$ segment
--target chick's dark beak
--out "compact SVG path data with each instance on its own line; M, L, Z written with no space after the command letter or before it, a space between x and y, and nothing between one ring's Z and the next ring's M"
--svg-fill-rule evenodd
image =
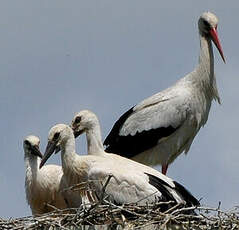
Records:
M74 135L75 139L76 138L81 135L84 131L82 130L79 131L79 129L78 131L76 127L73 122L70 126L72 128Z
M41 168L46 162L50 157L52 155L56 148L56 142L52 141L48 141L48 143L43 157L42 158L39 168Z
M39 146L31 146L32 155L33 153L34 155L39 157L42 158L42 153L40 151Z
M55 149L55 152L54 153L56 154L61 150L60 145L57 145Z
M77 131L73 129L74 133L74 137L76 138L81 135L84 131L83 130L79 131Z

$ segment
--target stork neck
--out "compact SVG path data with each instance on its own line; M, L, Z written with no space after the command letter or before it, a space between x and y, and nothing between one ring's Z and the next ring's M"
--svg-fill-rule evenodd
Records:
M32 155L33 154L28 154L30 155L25 156L25 162L26 174L26 178L31 179L29 178L36 179L39 168L40 162L40 158Z
M63 170L69 166L67 165L71 165L72 162L77 154L76 155L75 148L75 139L73 135L73 133L61 146L61 157Z
M200 73L202 80L210 81L207 83L211 83L212 85L212 80L214 77L214 61L213 50L212 46L211 39L202 35L200 35L200 49L199 64L197 68L197 71Z
M102 155L100 154L104 153L104 149L102 141L101 134L100 125L98 121L92 128L88 129L87 128L86 134L87 140L88 154L97 155Z

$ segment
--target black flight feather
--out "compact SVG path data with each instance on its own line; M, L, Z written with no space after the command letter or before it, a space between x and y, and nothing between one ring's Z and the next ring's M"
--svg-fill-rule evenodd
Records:
M109 134L106 138L103 144L107 146L106 147L105 151L115 153L127 158L131 158L135 156L140 153L150 149L155 146L160 139L164 137L168 137L169 136L177 130L178 129L171 126L165 127L161 127L154 129L152 129L147 131L137 132L134 136L130 135L124 136L119 135L121 127L130 115L134 112L133 107L125 113L117 120Z
M167 188L167 187L171 187L171 186L161 179L153 175L146 173L145 173L149 178L149 183L157 189L162 195L162 201L174 201L176 202L175 198L173 196L169 191Z
M182 198L186 201L186 206L199 206L200 204L198 200L183 186L177 182L175 180L174 182L175 186L175 190L176 190L178 194L180 194Z
M178 182L174 181L173 182L175 186L174 188L164 181L157 177L153 175L146 173L144 173L148 175L149 179L149 183L159 190L162 194L163 198L163 201L174 201L176 202L175 198L173 196L167 188L170 188L176 191L179 196L186 202L186 207L197 206L201 205L200 204L198 200L185 188L180 184Z

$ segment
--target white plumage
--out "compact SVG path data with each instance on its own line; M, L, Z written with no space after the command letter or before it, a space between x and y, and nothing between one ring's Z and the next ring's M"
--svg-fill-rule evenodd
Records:
M86 131L88 144L89 155L85 156L80 156L75 153L75 141L72 129L69 126L62 124L57 125L52 128L49 133L49 140L45 155L42 160L41 167L54 151L57 145L61 145L62 166L69 184L76 184L80 182L91 181L90 185L95 193L87 194L83 191L80 192L84 196L88 196L86 200L96 200L100 197L103 186L110 174L112 176L106 188L106 194L109 196L108 199L118 204L137 202L144 204L147 202L155 202L155 199L160 200L167 201L171 200L180 203L185 202L189 206L198 204L197 200L181 185L157 171L149 167L117 155L104 152L103 146L101 138L99 122L95 114L89 111L83 111L77 119L77 125L73 121L72 125L77 133Z
M53 211L56 209L65 209L77 204L72 198L72 192L68 191L62 192L67 186L66 181L63 176L62 166L52 165L48 165L43 167L39 171L39 167L42 155L41 154L39 148L40 141L38 137L32 135L25 138L23 144L25 154L24 155L25 164L26 170L25 185L26 197L27 201L30 206L33 215L38 215ZM78 201L78 206L80 205Z
M214 60L211 40L217 47L223 60L225 61L222 49L217 34L217 28L218 20L216 16L210 12L206 12L201 15L198 22L200 41L200 50L199 63L195 70L178 81L175 85L144 100L123 114L115 124L104 142L107 152L113 152L145 164L150 165L161 164L163 173L166 174L168 164L172 163L179 154L183 152L187 153L191 145L194 138L199 130L207 121L212 99L216 100L220 103L214 72Z

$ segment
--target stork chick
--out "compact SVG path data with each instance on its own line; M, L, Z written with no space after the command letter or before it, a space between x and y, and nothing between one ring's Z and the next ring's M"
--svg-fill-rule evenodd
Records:
M48 144L40 165L41 168L59 145L61 146L61 157L63 170L69 184L73 185L82 182L90 182L91 190L91 195L85 191L81 191L81 194L85 197L84 200L88 200L90 202L97 201L102 195L102 189L109 176L111 177L105 191L108 196L108 200L117 204L132 203L137 203L144 204L147 202L155 202L155 200L168 201L173 201L176 203L186 203L187 206L198 205L198 201L181 185L157 171L149 167L114 154L105 153L103 147L100 135L100 131L98 119L93 113L89 113L90 117L90 122L88 122L81 116L81 122L86 121L85 131L91 134L90 143L94 146L93 151L98 151L89 155L79 156L75 151L75 140L73 131L68 125L62 124L58 124L50 129L48 139ZM101 145L96 144L101 142Z
M39 215L59 209L64 209L69 208L72 204L71 192L62 192L67 186L66 182L63 176L62 166L53 165L49 165L45 166L40 170L39 169L40 162L42 157L39 147L40 141L38 137L32 135L25 138L23 144L25 154L24 155L25 165L26 169L25 184L26 199L32 211L32 215Z
M162 173L166 174L168 166L183 152L187 154L193 141L200 128L206 124L213 99L220 103L214 72L214 58L213 54L212 41L216 46L224 62L225 60L221 45L218 36L217 30L218 20L216 16L209 12L205 12L200 17L198 23L200 42L200 48L199 63L193 71L178 81L173 86L146 99L136 105L126 112L117 120L109 134L104 141L104 145L106 145L106 152L113 152L147 165L153 165L162 164Z

